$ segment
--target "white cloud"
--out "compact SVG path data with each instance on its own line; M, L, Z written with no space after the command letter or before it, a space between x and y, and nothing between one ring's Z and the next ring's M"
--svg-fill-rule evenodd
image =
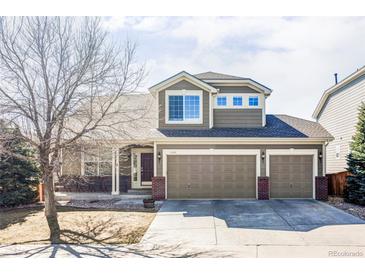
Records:
M125 16L114 16L112 17L104 18L103 23L104 27L110 31L116 31L124 27L125 27L127 19Z
M179 45L178 51L167 47L161 42L159 52L151 52L145 56L150 70L149 84L153 84L183 69L193 73L210 70L236 75L250 77L274 89L273 93L268 101L268 111L274 113L285 113L306 118L310 117L323 91L334 83L333 73L338 71L340 79L344 77L365 64L365 17L310 17L290 18L268 17L199 17L181 18L154 17L150 18L138 18L130 27L136 31L147 31L154 34L153 42L158 44L162 40L170 40ZM185 44L187 50L183 50Z

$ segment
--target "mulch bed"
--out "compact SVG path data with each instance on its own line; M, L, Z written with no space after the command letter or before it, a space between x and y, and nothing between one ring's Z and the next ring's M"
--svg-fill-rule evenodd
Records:
M346 212L362 219L365 220L365 206L362 206L344 202L344 199L339 197L332 197L330 196L327 203L330 205L340 209Z

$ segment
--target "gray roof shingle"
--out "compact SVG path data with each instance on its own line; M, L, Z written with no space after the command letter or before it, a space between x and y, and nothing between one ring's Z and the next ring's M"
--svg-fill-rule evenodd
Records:
M123 114L119 115L113 115L105 122L115 122L116 119L121 124L115 124L112 128L102 129L98 132L93 132L89 137L97 139L117 139L121 141L133 141L148 140L173 137L214 137L229 138L229 137L254 138L333 138L319 123L286 115L267 115L267 122L265 127L259 128L215 128L204 130L193 129L191 130L169 129L158 129L158 116L156 100L151 94L147 93L142 94L126 95L121 97L118 104L123 110ZM73 128L78 126L77 121L70 121Z
M267 123L265 127L259 128L215 128L204 130L197 130L161 129L157 130L165 137L219 137L223 138L228 137L255 138L255 137L262 138L332 138L332 136L320 125L318 123L298 118L286 115L267 115Z
M230 75L208 71L209 72L205 72L193 75L197 78L203 80L240 80L249 79L247 78L246 78Z

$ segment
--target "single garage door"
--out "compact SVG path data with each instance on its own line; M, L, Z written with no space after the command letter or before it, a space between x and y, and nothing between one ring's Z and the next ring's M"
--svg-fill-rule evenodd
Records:
M256 156L252 155L167 155L167 198L173 199L206 198L256 198Z
M270 155L270 198L313 198L313 155Z

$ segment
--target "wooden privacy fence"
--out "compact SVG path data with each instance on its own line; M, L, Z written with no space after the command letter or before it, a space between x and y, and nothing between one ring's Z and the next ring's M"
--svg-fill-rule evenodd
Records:
M326 176L328 179L328 185L329 183L328 190L328 194L331 195L336 196L343 197L345 188L346 188L346 177L351 174L350 173L346 171L342 172L341 172L333 174L327 174Z

